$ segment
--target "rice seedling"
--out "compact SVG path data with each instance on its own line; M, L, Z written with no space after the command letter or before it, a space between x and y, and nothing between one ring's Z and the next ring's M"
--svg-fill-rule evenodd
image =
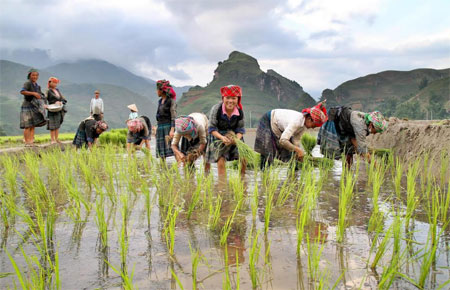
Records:
M102 247L102 251L106 252L108 247L108 224L106 219L104 201L104 196L101 192L98 199L96 200L95 207L96 214L95 219L96 224L99 230L99 234Z
M371 217L370 217L368 229L370 233L379 227L382 226L383 213L379 210L379 195L381 186L384 182L385 170L384 163L384 159L382 159L382 164L376 164L370 176L373 176L372 181L372 208L373 208ZM374 163L376 162L371 162Z
M240 200L237 204L231 216L229 217L228 218L225 223L221 230L220 235L220 245L222 246L226 245L228 236L232 228L232 225L236 214L240 207L242 200Z
M307 246L308 254L308 268L309 276L312 281L319 281L320 276L320 262L322 254L325 244L324 245L325 239L321 237L320 225L318 228L318 235L315 241L311 241L309 234L306 235Z
M344 168L341 177L339 197L339 215L337 229L337 241L342 242L344 238L345 230L347 224L347 220L352 208L353 200L353 192L355 184L357 173L355 174L356 176L354 177L351 171L345 167Z
M222 199L220 195L218 195L214 206L212 202L211 201L209 209L208 228L212 230L216 229L220 218L220 214L222 203Z
M441 155L440 178L440 186L443 190L445 186L447 172L449 167L450 167L450 151L443 151L442 150ZM450 182L446 181L449 182L446 184L450 184Z
M259 277L258 273L257 266L259 259L259 255L261 247L262 246L258 243L258 239L260 232L259 230L255 235L251 235L250 237L250 241L249 242L251 246L249 254L249 272L252 284L253 289L257 288L257 287L259 283Z
M236 265L235 263L236 271L236 278L235 289L238 290L240 289L240 270L239 257L237 249L235 254L236 258Z
M123 289L128 290L138 289L134 286L132 281L133 279L135 269L133 266L133 269L131 273L129 274L117 269L117 268L112 265L107 261L106 260L107 265L117 274L120 275L120 276L122 280L122 285Z
M410 220L413 216L414 212L416 208L419 203L418 197L416 195L416 179L419 171L419 160L417 160L413 164L409 166L407 173L407 199L405 221L405 226L409 228Z
M179 207L174 205L175 204L170 204L169 207L167 218L165 223L165 227L164 234L166 240L166 244L170 255L174 255L175 238L175 234L176 220L180 212L180 208Z
M311 155L313 149L317 143L317 138L307 133L303 133L301 137L301 143L307 155Z
M178 286L179 288L180 286L180 289L184 290L184 288L180 280L174 271L172 267L170 268L172 277L174 278Z
M190 219L192 214L199 203L201 198L200 193L202 189L200 186L197 186L192 195L190 202L188 206L187 214L187 218L188 220Z
M232 288L231 284L229 267L228 256L228 248L226 245L224 248L224 275L223 279L222 288L223 289L231 290ZM197 289L195 288L194 288L192 289Z
M191 273L192 279L192 289L197 289L197 272L198 266L200 259L200 254L198 249L194 249L189 242L189 247L191 255L191 259L192 275Z
M254 219L255 221L258 208L259 202L259 193L258 186L259 185L255 184L252 197L251 206L253 221Z
M403 166L401 162L398 158L396 158L395 163L395 172L394 170L392 171L394 183L394 187L396 195L399 200L401 199L401 181L403 174Z
M15 196L17 195L17 178L19 170L19 163L16 157L14 156L6 156L1 159L4 170L3 174L2 175L6 182L5 182L10 193L11 194Z

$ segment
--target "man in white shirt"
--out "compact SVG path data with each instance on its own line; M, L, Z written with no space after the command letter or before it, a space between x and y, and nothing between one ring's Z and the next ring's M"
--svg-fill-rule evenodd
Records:
M94 98L91 99L90 108L90 115L95 118L94 119L98 120L102 120L103 118L104 108L103 101L100 97L100 92L97 90L96 89Z

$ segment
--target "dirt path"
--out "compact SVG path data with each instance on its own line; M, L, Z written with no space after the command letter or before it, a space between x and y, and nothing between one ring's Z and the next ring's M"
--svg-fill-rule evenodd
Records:
M424 154L429 153L433 163L432 170L433 174L438 177L440 173L442 151L446 154L450 154L450 120L436 120L432 121L422 120L407 121L391 117L389 120L389 126L385 133L372 135L368 137L369 143L369 147L376 148L389 148L393 150L394 154L403 160L407 163L414 161L418 158L422 158Z

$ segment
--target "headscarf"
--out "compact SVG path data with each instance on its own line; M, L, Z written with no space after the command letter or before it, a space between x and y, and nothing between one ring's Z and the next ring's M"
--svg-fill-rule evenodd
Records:
M49 83L52 81L56 82L58 84L60 82L59 79L58 79L55 77L50 77L48 80L48 86L49 88Z
M195 122L193 118L189 116L181 116L176 119L175 120L175 131L180 134L190 134L193 139L197 134L197 128Z
M37 69L33 68L31 68L28 72L27 79L30 79L31 73L36 72L39 74L39 71Z
M134 133L138 132L142 130L144 126L140 120L138 119L132 119L134 120L129 120L127 123L128 128L130 132Z
M378 111L372 111L374 112L367 113L364 115L366 124L372 123L375 129L378 133L381 133L387 129L388 124L383 115Z
M96 121L95 125L94 126L95 129L99 128L100 129L103 131L106 131L108 128L108 124L104 121Z
M176 100L176 93L168 80L158 80L156 83L156 85L157 89L163 91L166 95L167 96L174 100Z
M302 110L302 113L305 113L310 115L315 125L318 127L322 126L328 119L327 112L325 107L323 103L322 102L311 108L306 108Z
M221 88L220 90L222 97L222 101L224 97L238 97L238 105L241 110L243 110L243 107L241 102L242 96L242 90L239 86L235 85L229 85Z

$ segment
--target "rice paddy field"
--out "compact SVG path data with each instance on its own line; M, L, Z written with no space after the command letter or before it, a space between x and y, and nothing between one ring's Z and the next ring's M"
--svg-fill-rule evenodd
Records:
M307 160L301 164L278 164L262 173L253 165L241 179L238 169L228 168L227 180L218 180L214 164L210 176L204 176L200 161L196 161L196 171L183 171L170 157L165 164L152 157L154 153L146 151L129 154L121 147L108 144L90 151L67 149L63 151L56 149L38 154L31 151L18 155L0 155L0 289L411 289L450 289L450 234L448 225L450 201L448 173L450 158L442 152L440 176L431 175L429 158L424 154L413 164L403 164L390 154L369 164L357 163L349 170L341 168L341 162L324 163Z

